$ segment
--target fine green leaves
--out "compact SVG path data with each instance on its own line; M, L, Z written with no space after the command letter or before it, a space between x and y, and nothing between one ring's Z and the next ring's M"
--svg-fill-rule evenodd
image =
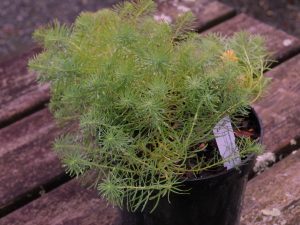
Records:
M82 13L70 28L57 22L50 26L34 32L36 40L44 46L44 51L32 59L29 64L30 68L39 73L41 82L51 82L51 99L50 108L60 124L75 124L75 130L65 133L56 141L54 146L66 168L67 172L75 176L86 176L91 179L90 174L96 174L92 184L112 203L130 210L142 210L149 205L152 210L162 197L166 197L172 193L184 193L180 186L186 174L197 176L203 171L224 164L216 152L211 159L199 156L202 149L197 147L200 143L205 145L214 139L212 132L214 125L223 117L228 114L234 122L237 115L244 114L249 105L260 96L266 81L262 74L266 67L266 52L262 38L244 33L239 33L230 38L223 37L215 34L201 35L190 32L193 22L193 16L189 14L182 15L173 25L153 20L155 5L152 0L139 0L132 3L122 3L111 10L107 9L92 13ZM250 138L237 142L241 157L258 151L259 147Z

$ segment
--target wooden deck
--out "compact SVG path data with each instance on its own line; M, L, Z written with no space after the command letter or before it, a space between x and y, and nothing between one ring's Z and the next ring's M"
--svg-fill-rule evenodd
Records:
M93 191L87 190L66 175L56 155L51 149L51 143L60 132L47 108L47 104L49 100L49 85L38 85L35 80L37 75L27 71L28 58L41 50L37 47L14 59L0 65L0 217L0 225L115 225L119 219L118 211L109 205ZM244 30L265 36L270 51L274 60L273 69L264 75L273 78L267 96L254 106L263 122L264 134L263 140L270 159L275 158L277 163L273 166L251 179L248 183L244 201L241 224L246 225L300 225L300 152L296 150L300 148L300 40L244 14L237 14L235 10L217 1L203 0L172 1L181 2L175 5L161 0L158 15L169 16L171 20L183 11L190 9L196 14L199 33L218 32L228 35L240 30ZM263 163L268 159L264 159L259 162Z

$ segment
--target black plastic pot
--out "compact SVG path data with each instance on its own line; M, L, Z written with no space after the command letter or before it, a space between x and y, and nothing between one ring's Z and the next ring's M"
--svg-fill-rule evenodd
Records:
M185 181L184 185L186 189L191 189L188 194L181 195L175 194L171 195L170 199L171 203L170 204L166 198L160 200L158 207L151 214L147 208L142 212L138 212L132 213L125 210L121 211L122 217L122 225L239 225L241 206L242 200L249 173L252 170L255 158L255 155L250 155L239 168L235 168L216 175L209 176L204 178ZM252 109L250 116L251 121L257 126L256 132L261 136L262 135L260 123L255 113Z

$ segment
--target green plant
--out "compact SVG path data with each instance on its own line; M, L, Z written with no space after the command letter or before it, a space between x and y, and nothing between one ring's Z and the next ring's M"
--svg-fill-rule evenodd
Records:
M193 16L189 13L181 16L172 25L155 21L152 16L156 5L150 0L140 0L133 3L126 3L119 5L112 10L107 9L92 13L82 13L70 28L55 21L52 26L36 31L33 37L43 45L45 50L29 62L30 68L40 74L39 78L41 82L51 82L51 97L50 108L59 122L76 124L75 130L67 132L55 141L55 148L67 169L69 175L84 176L92 170L94 186L111 202L119 206L124 206L131 210L143 209L149 201L155 202L154 208L161 198L173 192L182 194L181 185L185 174L199 175L202 171L222 165L224 161L218 155L216 149L213 158L199 157L199 153L213 138L212 129L219 120L228 114L236 125L237 117L248 113L249 105L259 97L266 83L263 72L266 68L266 52L262 38L244 33L238 33L229 38L214 34L203 36L192 32ZM242 157L259 150L260 146L248 138L239 139L238 146ZM203 147L197 147L200 143Z

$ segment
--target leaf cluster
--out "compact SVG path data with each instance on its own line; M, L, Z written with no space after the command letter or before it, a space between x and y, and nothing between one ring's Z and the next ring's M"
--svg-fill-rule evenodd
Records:
M36 40L43 45L45 50L30 61L30 68L38 72L40 81L51 83L51 99L50 108L60 123L78 123L78 127L75 131L66 133L55 142L55 148L70 174L76 176L83 176L89 171L94 171L93 185L111 202L120 206L124 206L131 210L143 210L149 201L154 202L154 208L161 198L173 193L182 193L181 184L185 173L198 174L210 168L224 164L223 160L217 157L208 161L198 156L200 149L194 147L201 143L207 143L214 139L212 132L214 126L224 115L229 115L234 122L237 116L246 114L249 105L259 97L266 83L263 72L266 68L266 52L263 39L258 36L252 36L246 33L238 33L229 39L216 34L199 35L185 29L194 22L191 14L185 14L172 25L155 21L152 16L155 10L155 3L150 0L139 0L132 3L125 2L112 9L106 9L93 13L83 12L70 28L55 21L52 25L34 32ZM258 151L259 147L253 141L246 139L237 143L242 156ZM193 165L189 164L191 160L197 161Z

